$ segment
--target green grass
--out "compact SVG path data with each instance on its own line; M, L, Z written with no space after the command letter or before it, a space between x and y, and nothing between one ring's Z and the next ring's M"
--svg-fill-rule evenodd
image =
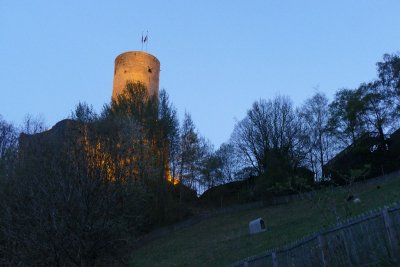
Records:
M369 210L378 208L400 200L400 178L379 185L380 189L375 185L359 185L353 188L353 193L363 201L358 204L346 202L347 191L343 189L335 192L324 190L320 191L317 198L312 201L306 200L282 205L249 210L220 215L205 220L191 227L171 233L162 238L153 241L134 251L132 255L132 266L165 266L169 267L198 266L225 266L242 259L288 243L317 231L342 219L360 214ZM248 235L248 222L261 216L266 223L267 231L254 235ZM333 214L332 210L336 210L336 215Z

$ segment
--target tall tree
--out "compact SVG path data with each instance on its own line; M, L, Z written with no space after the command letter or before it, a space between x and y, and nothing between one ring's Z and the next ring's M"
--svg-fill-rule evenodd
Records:
M365 84L361 84L357 91L361 98L363 106L362 112L363 120L366 124L368 131L373 135L377 134L382 149L386 141L385 134L389 127L396 129L397 120L399 117L398 113L394 112L394 108L392 98L390 92L387 87L378 81L369 83Z
M159 122L161 129L162 135L160 139L162 146L161 150L168 154L166 159L171 177L171 182L174 184L178 174L178 164L179 160L178 158L180 146L179 121L177 116L177 112L175 108L170 101L167 93L165 90L161 90L159 96Z
M152 96L148 96L147 88L141 83L127 83L124 93L119 95L117 99L113 99L112 104L105 113L104 125L110 124L110 127L104 127L104 131L114 131L114 135L118 138L108 138L108 133L103 137L107 138L102 142L109 143L109 151L118 158L114 161L122 164L129 159L130 164L128 166L136 165L134 173L135 179L144 182L156 179L160 182L160 176L163 177L163 172L164 166L159 142L160 134L158 107L158 100ZM127 154L131 157L126 158Z
M397 108L398 113L400 110L400 52L395 54L385 54L383 57L383 61L377 63L378 73L379 79L383 86L388 88L392 94L395 100Z
M328 126L329 114L327 113L328 107L328 100L324 93L316 93L311 98L307 99L300 109L300 116L304 124L304 128L303 135L307 145L307 158L308 162L316 176L316 178L324 178L324 166L331 156L332 151L330 149L332 145L328 130Z
M240 163L235 152L234 146L232 144L228 143L223 143L215 153L219 160L221 165L221 169L223 180L224 183L233 181L236 177L235 178L236 174L240 167L239 165Z
M146 126L151 133L152 127L158 118L158 99L154 96L149 96L146 86L142 83L138 82L134 83L127 82L125 90L124 88L124 93L119 95L117 99L113 99L110 109L108 113L109 116L116 116L122 118L128 117L132 117L142 125Z
M340 89L335 95L334 99L329 106L329 112L330 116L329 121L329 130L341 144L341 148L346 147L355 142L362 134L366 132L366 125L364 121L362 116L364 107L361 96L360 91L356 90L346 89Z
M250 166L256 170L258 175L266 174L273 179L281 179L298 166L302 160L298 148L300 144L299 134L300 130L300 124L293 107L291 100L287 97L283 97L279 96L272 100L261 100L254 103L251 109L247 112L247 116L243 120L236 124L234 131L231 138L232 142L244 161Z
M185 112L185 113L181 129L180 140L180 152L179 175L180 181L184 184L192 188L196 188L195 187L196 176L199 169L198 166L201 152L200 139L197 132L194 124L191 118L190 114Z
M199 182L206 190L219 184L223 183L223 178L221 169L222 163L220 159L215 152L213 146L209 141L204 140L201 141L202 145L201 150L201 157Z
M85 123L90 123L96 121L98 118L98 116L94 110L93 106L88 104L85 102L79 102L75 109L71 114L71 119L79 121Z

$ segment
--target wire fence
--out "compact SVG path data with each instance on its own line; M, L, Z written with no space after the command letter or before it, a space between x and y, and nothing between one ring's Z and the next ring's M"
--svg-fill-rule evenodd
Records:
M391 207L387 207L377 210L370 211L370 212L342 222L328 229L309 236L282 247L267 251L263 254L252 256L231 265L231 267L238 267L269 266L273 267L300 266L394 266L400 265L400 203L394 203Z

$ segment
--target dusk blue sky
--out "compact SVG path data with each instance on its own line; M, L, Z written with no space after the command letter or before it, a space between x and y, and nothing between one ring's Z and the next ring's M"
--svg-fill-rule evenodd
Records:
M210 140L216 147L228 140L236 121L242 119L253 102L262 98L268 99L280 95L290 96L296 105L300 105L318 90L332 99L334 92L340 88L356 88L360 83L370 81L376 77L376 62L381 60L384 53L393 53L400 50L400 1L396 0L274 1L270 0L256 1L157 1L153 0L133 1L82 1L0 0L0 114L8 121L20 124L26 114L42 115L49 127L68 116L80 100L93 105L98 112L111 99L114 63L115 57L122 52L142 49L140 40L142 31L149 31L148 51L161 61L160 88L166 89L181 118L186 110L191 116L201 134Z

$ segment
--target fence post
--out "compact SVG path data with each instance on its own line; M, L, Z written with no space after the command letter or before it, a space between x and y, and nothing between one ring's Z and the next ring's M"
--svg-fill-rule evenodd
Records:
M273 252L272 253L272 266L275 267L279 267L279 265L277 255L275 251Z
M249 267L249 265L247 261L246 261L243 263L243 267Z
M350 240L349 239L349 244L346 237L346 235L343 229L340 231L342 236L343 240L350 264L353 266L353 262L355 266L359 266L360 264L359 257L358 253L356 249L356 245L351 228L350 228L347 234ZM350 247L349 245L350 242Z
M323 267L329 267L330 265L329 258L329 254L326 243L325 238L320 234L318 237L318 241L321 252L321 256L322 262L321 262Z
M389 247L390 255L393 261L397 262L397 257L399 252L399 248L398 241L397 241L395 229L393 227L387 208L384 208L381 213L384 220L385 227L387 236L389 241Z

